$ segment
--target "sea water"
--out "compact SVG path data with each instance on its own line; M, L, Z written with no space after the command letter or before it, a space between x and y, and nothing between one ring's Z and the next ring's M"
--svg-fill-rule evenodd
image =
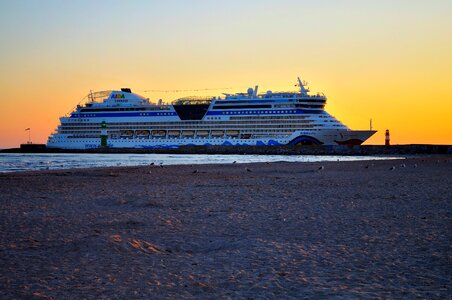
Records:
M0 153L0 172L9 172L39 170L54 170L59 169L82 168L122 166L135 166L155 164L170 165L197 164L218 164L241 163L270 162L308 162L341 161L378 160L397 159L401 157L363 156L325 156L303 155L231 155L183 154L75 154L47 153L43 154L25 153Z

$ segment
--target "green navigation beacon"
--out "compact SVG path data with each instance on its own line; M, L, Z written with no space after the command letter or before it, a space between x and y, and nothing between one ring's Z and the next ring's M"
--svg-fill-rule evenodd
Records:
M102 148L107 147L107 136L108 138L107 131L107 125L105 121L102 121L101 126L101 136L100 134L101 139L101 143L100 145Z

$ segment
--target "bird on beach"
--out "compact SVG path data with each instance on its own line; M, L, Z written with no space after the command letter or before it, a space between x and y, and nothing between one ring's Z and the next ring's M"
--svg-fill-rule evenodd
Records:
M163 164L160 164L159 166L160 168L164 168Z
M150 164L151 166L154 165L154 162L151 162Z
M198 169L196 169L191 173L195 174L199 172Z
M397 167L393 166L388 170L395 170L396 168Z
M320 166L318 169L318 171L320 171L324 170L324 166Z
M236 161L231 162L234 164L238 162Z
M400 167L405 168L407 166L405 164L401 164Z
M247 167L245 167L245 170L248 172L252 172L252 170Z

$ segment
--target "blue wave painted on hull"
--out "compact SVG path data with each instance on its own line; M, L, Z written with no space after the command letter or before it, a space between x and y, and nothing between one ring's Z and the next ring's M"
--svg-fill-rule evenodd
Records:
M288 143L288 145L295 145L299 143L306 142L310 142L314 144L319 145L323 144L322 142L317 139L310 136L298 136Z
M282 143L280 143L274 140L269 140L268 145L282 145Z
M262 141L257 141L254 143L231 143L230 141L226 141L223 143L218 145L225 146L251 146L255 145L259 146L272 145L282 145L284 144L278 142L278 141L273 140L269 140L266 144ZM162 148L166 149L173 148L178 148L182 146L197 146L197 145L198 144L189 143L191 144L177 145L173 144L169 145L157 145L153 146L149 145L137 145L136 147L140 148L149 149ZM213 144L209 143L205 143L203 144L198 146L213 146Z

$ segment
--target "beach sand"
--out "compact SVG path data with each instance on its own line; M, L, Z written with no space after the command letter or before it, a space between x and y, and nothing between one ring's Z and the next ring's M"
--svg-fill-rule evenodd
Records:
M451 294L451 242L452 156L431 156L402 160L353 162L244 164L179 166L151 166L14 173L0 175L0 298L100 299L105 298L248 298L252 299L271 298L449 298Z

